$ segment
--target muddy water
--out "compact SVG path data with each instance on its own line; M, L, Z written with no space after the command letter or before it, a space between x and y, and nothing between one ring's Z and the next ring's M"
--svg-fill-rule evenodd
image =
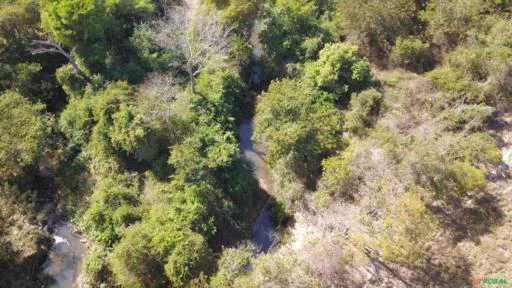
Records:
M71 223L62 221L58 221L52 225L54 242L49 252L48 258L43 265L43 277L47 283L44 287L53 288L66 288L77 287L76 282L81 266L84 255L87 249L84 243L81 242L81 238L77 235L73 233L73 228Z
M262 153L252 140L252 136L254 131L254 126L252 120L241 124L239 128L240 148L245 158L251 165L255 177L258 181L261 188L268 193L271 194L272 184L270 171L266 165ZM260 252L266 252L272 249L276 233L274 228L274 224L270 214L265 208L260 211L256 220L253 224L252 231L253 229L252 241L259 249Z

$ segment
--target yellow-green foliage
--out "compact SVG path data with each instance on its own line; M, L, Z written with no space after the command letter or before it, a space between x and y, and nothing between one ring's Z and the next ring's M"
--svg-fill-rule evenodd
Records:
M256 248L252 245L248 245L246 246L241 246L238 248L228 248L224 249L221 257L218 262L218 271L212 279L211 283L213 287L218 288L224 288L235 287L234 285L237 279L245 274L249 271L250 265Z
M335 100L347 100L351 93L359 91L369 86L372 76L371 70L368 62L359 55L359 47L345 43L337 43L333 44L326 44L319 54L319 60L306 64L304 77L306 82L310 81L315 86L325 91L335 94Z
M421 72L431 69L433 65L433 61L432 56L429 50L429 44L421 41L420 39L410 37L408 38L404 38L399 36L396 40L390 57L391 62L398 67L401 67L410 70L414 71Z
M359 46L363 51L365 55L378 63L382 63L393 45L393 43L398 36L405 36L408 32L414 28L418 10L414 1L410 0L392 0L388 1L372 0L343 0L339 6L342 15L341 20L343 34L347 35L349 40Z
M0 143L0 179L19 174L24 167L35 163L42 152L44 151L46 138L51 130L52 118L48 117L43 114L44 105L32 103L18 93L12 91L8 91L0 94L0 131L2 131L2 140Z
M453 164L449 166L446 172L448 174L453 178L453 189L456 194L463 196L468 192L472 191L476 189L484 189L487 183L485 171L477 168L466 162L457 161Z
M413 263L421 257L425 251L425 245L431 235L436 227L436 219L426 207L421 199L421 195L414 191L410 191L400 197L390 209L389 214L383 220L383 224L380 228L376 240L376 245L381 249L382 255L385 259L396 262Z
M315 197L320 206L324 206L330 203L334 199L351 199L353 191L356 187L355 184L356 180L350 168L350 162L352 154L350 150L347 150L340 154L340 155L328 158L322 161L322 177L319 182L317 192L315 193Z

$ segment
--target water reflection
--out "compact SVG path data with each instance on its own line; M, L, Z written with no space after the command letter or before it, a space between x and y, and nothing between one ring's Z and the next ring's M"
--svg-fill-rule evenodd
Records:
M65 288L76 287L75 283L82 263L83 255L86 251L86 247L84 243L80 242L81 238L73 234L72 225L67 222L60 221L53 225L54 233L53 235L54 243L50 249L48 258L43 265L43 274L48 281L47 285L44 287L55 288Z

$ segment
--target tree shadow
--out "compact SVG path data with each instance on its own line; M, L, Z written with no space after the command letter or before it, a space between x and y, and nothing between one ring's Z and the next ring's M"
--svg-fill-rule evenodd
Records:
M499 199L495 196L485 191L481 191L471 200L464 202L465 199L454 196L445 201L443 206L430 205L429 207L432 212L440 217L440 226L444 229L449 231L452 237L454 244L464 240L470 240L478 244L480 243L480 237L491 232L492 227L500 224L503 220L505 215L499 204Z
M419 272L414 275L410 280L414 288L415 287L471 287L472 277L472 265L467 258L450 247L447 246L443 247L436 247L426 255L428 255L420 264L416 265L415 270Z

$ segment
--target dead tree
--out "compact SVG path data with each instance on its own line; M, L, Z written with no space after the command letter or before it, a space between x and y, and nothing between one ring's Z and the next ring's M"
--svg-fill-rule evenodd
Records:
M218 68L225 64L226 56L229 47L230 39L229 35L231 29L226 27L221 22L220 15L218 11L210 12L200 9L194 13L188 9L180 6L167 10L166 17L157 24L157 38L164 47L180 52L184 57L184 63L171 63L172 66L176 66L181 65L188 74L190 79L192 91L195 92L195 78L198 74L207 69L214 66Z
M65 51L60 42L55 42L51 36L46 40L32 40L31 45L30 51L32 55L49 53L54 53L59 54L67 58L69 62L77 73L82 77L88 82L91 82L89 77L82 71L76 63L74 59L74 52L76 48L75 46L69 53Z

